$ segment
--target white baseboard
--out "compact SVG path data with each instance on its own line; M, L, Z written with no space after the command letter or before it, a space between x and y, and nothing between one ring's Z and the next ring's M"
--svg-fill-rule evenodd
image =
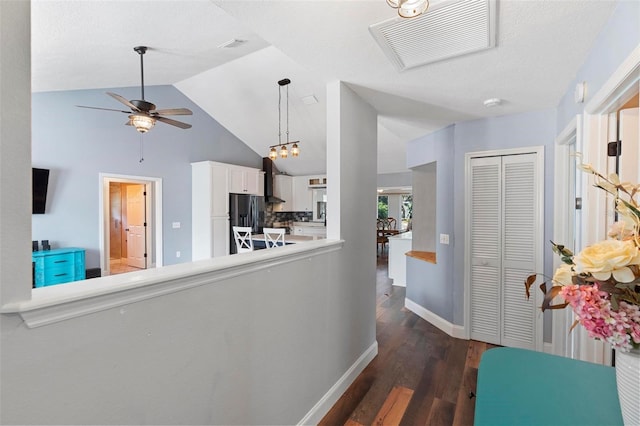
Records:
M552 343L544 342L543 343L543 352L549 354L554 354L554 347Z
M347 389L370 362L374 359L378 352L378 344L376 340L355 362L303 418L297 425L317 425L333 406Z
M426 309L412 300L405 298L405 307L450 336L455 338L464 339L468 339L463 326L456 325L451 323Z

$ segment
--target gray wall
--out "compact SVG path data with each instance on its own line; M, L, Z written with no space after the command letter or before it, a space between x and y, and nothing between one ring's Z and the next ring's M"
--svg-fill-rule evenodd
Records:
M180 116L175 119L192 124L192 129L184 130L160 123L143 136L144 161L140 162L140 135L134 128L125 125L127 114L79 108L74 105L81 105L120 109L121 105L104 92L111 91L130 99L140 98L139 87L56 92L36 93L32 95L32 162L34 167L49 168L51 172L46 214L32 216L32 240L49 239L55 247L74 246L85 248L87 267L99 267L99 234L98 207L99 173L120 174L162 178L163 190L163 256L165 265L191 261L191 161L210 160L262 168L261 156L253 151L171 85L145 87L145 97L160 108L187 107L193 111L194 116ZM181 229L172 229L171 222L181 222ZM174 257L177 250L182 252L181 258Z
M377 174L377 188L394 187L410 187L412 183L412 172L403 172L401 173L397 173Z

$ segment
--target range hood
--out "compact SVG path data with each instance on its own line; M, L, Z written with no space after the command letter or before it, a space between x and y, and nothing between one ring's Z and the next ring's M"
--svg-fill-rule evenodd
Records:
M284 203L285 201L275 196L274 195L274 191L275 175L280 174L277 168L271 159L267 157L264 157L263 160L264 182L264 190L265 202L273 204Z

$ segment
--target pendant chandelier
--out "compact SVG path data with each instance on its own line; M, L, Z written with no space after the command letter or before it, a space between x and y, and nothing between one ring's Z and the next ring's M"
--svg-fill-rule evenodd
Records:
M429 0L387 0L388 5L394 8L398 9L398 13L400 17L407 18L412 18L420 15L425 12L428 8L429 4Z
M278 157L283 158L287 158L290 152L292 157L298 157L300 151L298 145L299 141L289 141L289 102L288 85L292 82L287 78L278 81L279 90L278 103L278 144L270 146L269 158L275 161ZM281 124L282 108L281 104L282 98L282 90L286 85L286 142L282 142ZM286 148L291 144L291 149Z

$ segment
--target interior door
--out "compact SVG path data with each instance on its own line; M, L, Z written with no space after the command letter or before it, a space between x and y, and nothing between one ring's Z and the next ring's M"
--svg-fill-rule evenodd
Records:
M536 341L536 317L539 313L539 307L535 305L536 296L526 299L523 295L523 284L532 271L536 271L537 236L543 233L540 219L537 214L538 197L542 196L536 190L537 183L536 166L536 154L502 156L503 205L502 218L503 225L502 234L502 290L503 296L501 344L505 346L535 349Z
M146 268L146 215L145 186L141 184L126 185L127 205L127 265L140 268Z
M470 334L473 339L506 346L536 349L541 339L538 333L542 326L537 318L538 308L535 295L529 300L525 299L523 283L528 275L542 267L537 264L541 244L539 236L543 233L542 221L538 207L541 197L537 167L537 153L472 158L470 165L469 217L470 237Z
M501 253L501 242L500 231L502 227L501 218L501 157L472 158L471 167L471 210L471 265L470 270L471 296L471 338L495 344L500 344L500 307L502 302L500 289Z

